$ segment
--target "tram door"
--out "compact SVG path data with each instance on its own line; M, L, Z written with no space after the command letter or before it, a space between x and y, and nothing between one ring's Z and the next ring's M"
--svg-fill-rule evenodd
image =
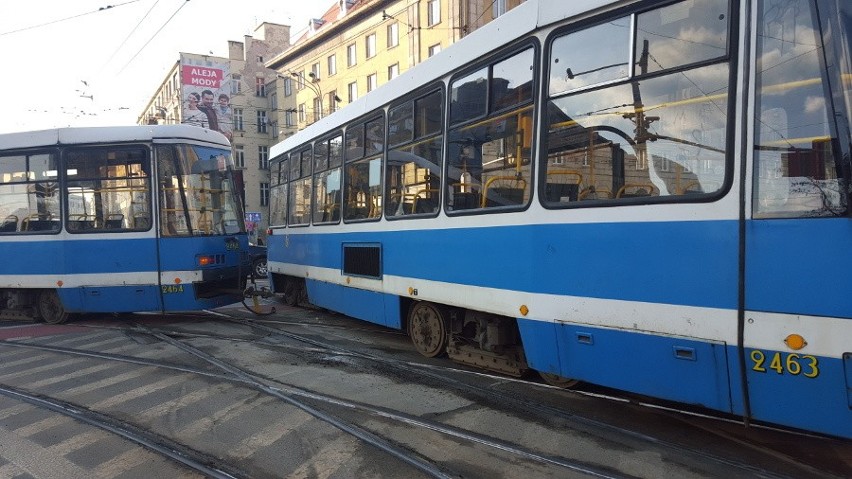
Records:
M852 12L849 2L763 0L757 4L755 91L751 218L746 224L745 257L744 365L751 417L846 436L852 434L852 395L849 388L850 352L849 329L852 322L852 246L852 218L849 214L848 184L850 167L850 74L848 52L848 25L841 24Z
M151 311L160 309L161 303L157 281L157 246L151 239L151 175L150 152L144 145L128 144L105 146L85 146L70 148L64 153L65 171L65 183L64 192L67 211L65 220L68 237L64 244L65 261L70 271L84 278L78 294L59 292L68 310L94 312Z

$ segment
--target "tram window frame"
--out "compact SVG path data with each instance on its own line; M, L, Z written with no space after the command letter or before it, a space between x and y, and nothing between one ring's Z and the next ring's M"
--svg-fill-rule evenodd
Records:
M91 146L71 147L63 150L63 202L65 207L64 220L66 230L72 234L99 234L147 231L153 227L152 206L152 150L148 145L138 144L127 144L111 146ZM71 205L71 199L75 191L83 192L91 191L94 210L90 213L84 204L82 213L77 212ZM128 200L128 206L115 211L115 204L120 202L119 197L111 199L104 197L109 194L102 185L111 182L116 183L114 193L122 193L124 188L129 192L129 196L122 199ZM97 165L90 157L84 157L79 160L88 164L84 166L97 168L99 175L83 172L77 173L79 167L75 163L75 155L93 155L93 151L99 153ZM124 168L125 172L123 176L111 176L103 169ZM108 212L104 210L104 200L110 200L114 204ZM144 195L140 205L134 205L135 199L140 193ZM125 186L117 186L121 181L125 182ZM91 182L91 188L82 185ZM119 156L126 153L127 157L119 158ZM134 226L138 220L141 226ZM136 189L141 185L142 189Z
M405 111L408 115L399 119L407 121L406 129L409 133L406 140L388 145L384 176L385 200L384 214L386 219L392 221L407 219L428 218L437 216L441 209L441 187L444 169L443 152L445 147L443 129L445 116L446 92L443 84L429 86L390 105L388 111ZM423 163L430 161L414 151L424 147L436 153L437 167L433 169L419 166L413 156L422 157ZM407 158L413 160L392 165L391 157L400 152L400 158ZM404 178L409 178L413 181L403 185ZM437 124L429 119L436 114ZM399 171L398 168L406 168L407 172ZM412 187L422 186L415 191ZM397 202L391 199L398 198Z
M738 20L732 13L731 0L718 0L709 6L723 8L724 14L715 15L691 14L697 21L724 20L721 30L725 35L725 53L696 61L688 56L672 67L646 73L639 72L634 55L641 41L636 31L639 17L670 8L681 8L694 5L684 1L640 10L622 9L613 14L557 29L546 38L542 95L543 115L539 136L538 202L548 209L644 204L713 202L724 196L732 185L736 81L735 46L733 40L738 34ZM623 46L629 74L619 79L610 78L571 88L553 89L554 45L572 35L582 36L590 30L627 19L631 28L630 42ZM613 127L604 122L584 126L581 122L584 117L591 119L590 109L579 106L572 111L562 111L558 105L566 105L576 98L579 105L588 105L595 98L614 98L611 102L620 108L634 107L640 81L644 93L657 91L671 95L671 100L640 99L639 111L675 112L698 105L707 111L684 111L701 122L701 139L677 137L674 122L666 123L658 113L647 118L643 128L648 138L637 142L632 135L638 134L634 122L630 128ZM604 139L618 151L600 161L611 164L610 183L600 184L595 174L590 181L585 169L599 160L600 147L549 150L558 134L568 139L573 135L580 142L590 134L570 132L570 123L578 129L596 131L595 139ZM717 79L722 88L709 88L695 83L688 75L697 71ZM611 121L632 121L627 113L619 113L618 108L602 106L597 102L600 112L610 112ZM570 189L547 181L553 173L573 177L574 187ZM648 172L644 181L629 181L628 169ZM632 144L652 148L643 163ZM557 113L565 118L565 131L559 132L554 127ZM673 131L671 135L655 133L654 128ZM666 92L663 84L667 81L675 83ZM720 106L713 97L726 96ZM653 108L656 103L672 110ZM692 88L699 93L692 96L687 95ZM726 70L725 76L712 69ZM656 183L651 176L652 169L657 177ZM675 150L685 150L680 154L673 154ZM621 150L619 143L630 151Z
M343 223L378 221L383 217L384 193L384 177L385 161L384 146L386 131L386 117L382 108L350 123L344 131L344 153L341 208ZM376 147L369 149L370 135L381 132L381 138L374 138ZM375 177L379 180L377 185L373 185L369 182ZM354 178L367 179L355 182ZM349 188L359 188L355 192Z
M315 165L313 177L312 224L317 225L324 225L339 224L342 217L343 171L342 163L343 151L343 135L341 130L314 142L314 157ZM337 189L334 197L335 201L330 202L327 193L323 198L322 202L319 197L321 191L328 191L328 178L335 174L337 171ZM318 160L317 155L318 150L324 152L324 158ZM321 180L324 188L319 188ZM323 145L322 149L317 147Z
M0 203L0 235L43 234L58 234L61 230L61 220L64 208L62 198L60 171L60 152L54 149L40 149L17 152L12 151L0 153L0 200L8 195L23 198L26 205L30 204L30 195L36 195L36 204L39 211L31 212L28 205L25 216L18 210L7 209L12 203L5 198ZM32 159L36 157L43 157L46 161L45 168L34 169ZM9 158L20 158L19 165L9 168L10 163ZM51 196L44 196L47 192ZM49 197L52 201L46 201Z
M288 226L300 227L309 226L311 222L312 202L312 183L313 145L310 143L293 151L290 155L290 175L288 190ZM296 215L295 210L300 204L305 208L301 215Z
M529 208L535 195L534 180L536 173L533 157L539 137L536 121L537 103L542 82L540 76L542 57L541 45L536 38L530 38L505 49L469 69L458 72L450 79L447 96L448 108L443 178L443 209L448 216L519 212ZM495 80L495 68L520 58L528 52L532 54L529 81L518 84L517 90L529 84L530 94L522 100L509 105L503 105L493 100ZM454 100L460 94L456 90L469 83L470 78L479 78L478 82L484 82L485 96L479 99L484 106L478 115L454 115ZM494 174L483 182L482 165L494 163L500 161L500 166L489 171ZM477 142L470 132L482 128L485 141ZM506 134L513 117L517 118L513 132ZM472 144L463 147L456 139L457 136ZM489 162L484 161L485 154L495 157ZM492 137L491 132L500 132L500 136ZM469 171L467 159L472 160ZM507 174L498 174L503 169Z

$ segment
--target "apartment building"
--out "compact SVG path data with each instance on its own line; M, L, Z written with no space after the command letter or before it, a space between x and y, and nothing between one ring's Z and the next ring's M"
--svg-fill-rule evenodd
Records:
M523 2L523 0L337 0L320 18L312 19L290 48L267 61L266 66L279 72L275 84L271 86L286 107L278 110L279 135L287 135L312 123L357 99L429 57L437 54L466 35Z
M268 225L269 183L269 148L278 141L278 97L269 87L279 73L265 66L266 61L286 50L290 44L290 27L271 23L262 23L255 31L253 36L245 36L243 41L228 41L228 58L182 52L136 121L140 124L192 124L221 131L232 142L232 153L235 166L242 171L245 185L244 202L247 226L255 239L262 238Z

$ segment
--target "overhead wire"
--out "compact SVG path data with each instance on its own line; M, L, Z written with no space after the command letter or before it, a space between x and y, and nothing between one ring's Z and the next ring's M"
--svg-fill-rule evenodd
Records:
M123 72L150 43L171 21L190 0L185 0L177 9L156 32L149 39L128 61L117 73L119 74Z
M140 1L141 0L130 0L120 4L112 5L108 5L104 7L101 7L97 10L86 12L68 17L47 22L22 28L5 32L0 32L0 36L3 36L43 27L70 20L92 14L106 11Z
M104 67L111 62L116 55L124 46L130 38L137 30L157 5L160 0L156 0L154 3L137 24L128 34L106 61L104 64Z

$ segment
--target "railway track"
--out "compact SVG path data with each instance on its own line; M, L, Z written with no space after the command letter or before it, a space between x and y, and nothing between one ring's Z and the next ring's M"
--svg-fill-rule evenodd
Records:
M293 326L315 328L295 321L283 322L258 321L217 313L218 324L227 323L226 331L210 331L201 323L173 327L166 325L127 327L125 323L114 323L105 329L102 324L92 328L128 338L132 342L169 349L169 361L81 348L55 346L27 341L0 343L0 353L6 348L31 348L54 354L153 368L172 374L190 374L218 383L227 383L255 391L308 414L358 439L362 444L388 455L425 477L476 476L476 469L440 467L435 464L457 463L425 451L460 448L489 450L488 456L501 457L501 461L533 464L530 470L549 474L585 477L632 477L630 470L586 458L572 452L570 447L547 449L504 438L501 434L468 425L462 427L445 419L446 411L430 414L417 413L340 395L284 378L273 369L253 371L231 354L220 354L228 348L250 348L272 352L281 364L329 365L366 370L392 371L395 378L405 381L412 380L466 398L491 413L508 414L536 422L539 426L572 431L571 437L585 439L574 445L581 446L590 439L611 447L655 450L689 465L702 464L714 471L724 470L729 477L827 477L824 473L779 455L774 458L784 461L790 474L721 456L625 428L512 394L512 388L539 388L543 391L555 391L551 386L504 378L433 363L426 364L383 356L318 340L313 332L293 333ZM577 395L557 390L558 395ZM256 471L248 476L264 475Z

